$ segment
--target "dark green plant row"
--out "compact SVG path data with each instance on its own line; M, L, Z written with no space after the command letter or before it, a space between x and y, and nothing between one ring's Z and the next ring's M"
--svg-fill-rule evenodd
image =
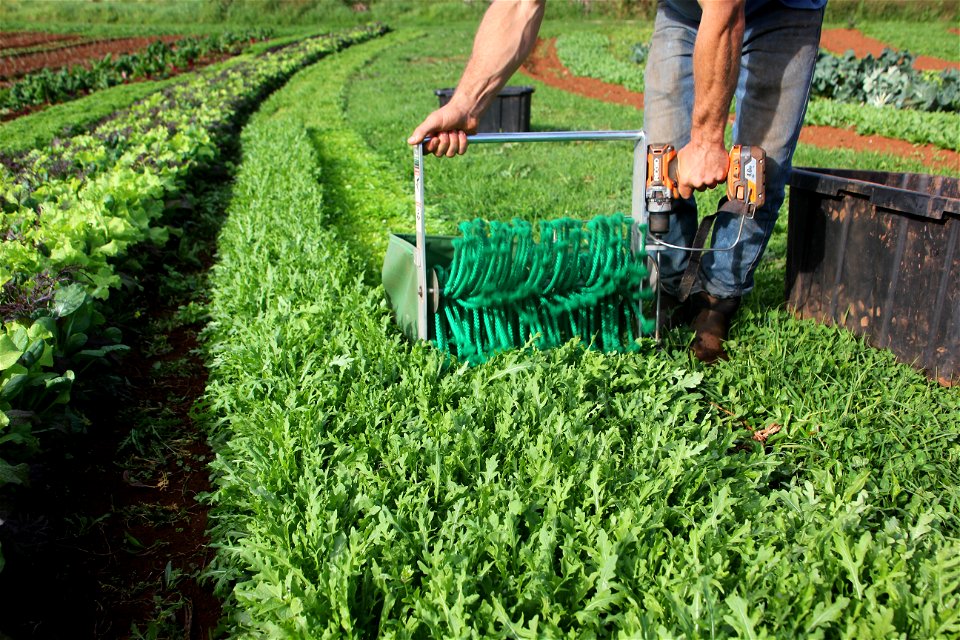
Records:
M635 355L603 355L571 343L549 352L518 350L469 368L400 336L367 265L380 246L365 241L372 229L382 237L401 211L410 226L409 163L386 163L364 143L361 130L407 159L393 114L407 113L407 99L353 109L358 99L384 91L384 77L400 97L417 84L416 64L461 55L470 38L416 39L358 47L306 70L268 100L242 133L243 160L218 249L206 346L211 373L206 402L217 448L212 535L219 557L211 575L229 597L227 629L234 637L523 637L946 637L960 633L960 519L957 494L958 398L841 331L795 320L783 311L750 312L734 339L741 356L706 371L690 360L679 333L662 350L644 343ZM511 149L482 155L493 167L486 181L519 192L521 180L501 179L518 162ZM542 126L586 129L591 101L580 100L573 111L580 120L551 119ZM775 423L784 428L764 446L751 439L751 428ZM345 108L393 122L383 129L343 116ZM540 184L578 200L576 185ZM431 195L442 171L430 165ZM550 100L550 90L537 86L541 104ZM509 209L489 214L506 220L518 210ZM538 163L548 163L553 149L542 149Z
M23 155L33 149L47 146L55 138L66 138L86 132L98 122L155 92L173 84L186 81L196 72L176 76L154 81L150 80L116 86L66 102L54 105L44 109L0 124L0 154L7 156ZM233 64L241 60L242 55L217 64L222 65Z
M135 277L137 265L123 261L128 247L144 241L161 242L179 231L160 226L166 202L181 195L191 172L219 161L220 148L233 134L235 122L257 102L303 66L351 44L383 34L384 26L373 25L338 34L317 37L257 58L211 70L155 94L117 114L88 133L54 141L50 148L15 157L4 157L0 177L3 212L0 222L0 297L3 324L0 337L0 484L23 481L23 461L38 444L33 428L50 417L49 410L67 404L71 382L87 363L119 349L117 336L103 327L104 319L94 304L122 282L121 273Z
M896 51L886 47L879 57L867 56L858 59L851 50L842 56L836 56L824 50L819 52L811 89L812 95L850 103L913 109L931 112L960 112L960 71L953 69L944 70L938 74L922 73L914 68L914 57L909 51Z
M109 54L87 65L80 64L57 70L45 69L29 74L13 83L3 95L0 110L17 111L34 105L62 102L91 91L100 90L134 80L163 77L187 69L202 57L219 54L236 55L247 45L270 38L272 32L262 28L234 32L230 31L201 37L188 37L171 44L157 40L140 51L115 57Z

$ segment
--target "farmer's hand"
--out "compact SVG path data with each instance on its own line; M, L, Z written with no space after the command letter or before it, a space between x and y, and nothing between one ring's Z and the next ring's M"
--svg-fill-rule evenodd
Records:
M467 134L476 132L481 114L496 97L501 89L532 51L543 16L546 0L500 0L489 3L474 40L474 46L466 67L449 102L429 115L414 131L407 141L412 145L420 144L427 135L431 138L424 150L435 155L452 157L467 150Z
M406 142L412 145L420 144L426 136L430 136L430 140L425 146L425 152L433 154L438 157L452 157L465 152L467 148L467 132L474 133L478 125L478 119L470 115L467 110L459 106L452 101L430 114L413 132Z
M682 148L678 153L677 179L679 193L682 198L688 198L692 196L694 191L704 191L726 181L728 169L728 153L723 144L706 144L691 142Z

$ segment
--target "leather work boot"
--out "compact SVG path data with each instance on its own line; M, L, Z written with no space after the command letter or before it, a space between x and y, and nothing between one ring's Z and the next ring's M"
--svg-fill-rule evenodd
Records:
M690 300L693 306L694 316L691 322L691 327L696 334L691 349L697 359L707 364L711 364L719 360L726 360L730 357L723 348L723 343L727 337L730 324L740 305L740 297L721 299L701 291L691 296Z

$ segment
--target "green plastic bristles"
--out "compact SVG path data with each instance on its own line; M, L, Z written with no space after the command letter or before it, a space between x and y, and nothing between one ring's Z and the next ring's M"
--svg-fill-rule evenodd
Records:
M498 352L532 343L539 348L553 348L575 337L604 352L621 352L635 349L638 325L645 336L653 331L653 322L642 315L642 300L652 298L652 291L643 285L648 275L643 245L635 255L631 250L632 218L620 214L596 217L586 223L568 218L538 223L536 237L531 223L516 218L510 224L477 220L460 224L461 236L453 241L454 255L449 271L437 268L442 300L434 318L436 346L472 363L479 363ZM645 237L645 229L640 229L640 238Z

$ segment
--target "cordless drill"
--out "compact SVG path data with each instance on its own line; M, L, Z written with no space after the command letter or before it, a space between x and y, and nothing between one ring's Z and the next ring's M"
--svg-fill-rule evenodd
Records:
M648 232L660 243L669 230L669 218L675 200L680 198L677 176L678 163L676 149L671 145L658 144L647 147L647 173L645 191L648 219ZM721 208L725 211L749 217L765 202L765 153L762 148L754 146L734 145L729 153L726 179L727 191L727 203ZM683 248L692 253L683 274L676 297L679 302L686 301L698 272L701 253L709 249L702 248L716 215L704 218L699 227L692 246ZM661 308L661 288L656 284L656 317L655 340L660 340ZM660 251L655 256L657 282L660 274ZM709 250L729 250L732 246L721 249L713 248Z
M656 144L648 146L647 161L647 174L645 194L648 214L649 232L659 239L669 231L669 216L673 208L673 201L680 198L677 182L677 153L674 147L668 144ZM764 172L765 152L758 146L734 145L729 153L726 184L728 200L742 205L743 214L750 216L765 202Z

